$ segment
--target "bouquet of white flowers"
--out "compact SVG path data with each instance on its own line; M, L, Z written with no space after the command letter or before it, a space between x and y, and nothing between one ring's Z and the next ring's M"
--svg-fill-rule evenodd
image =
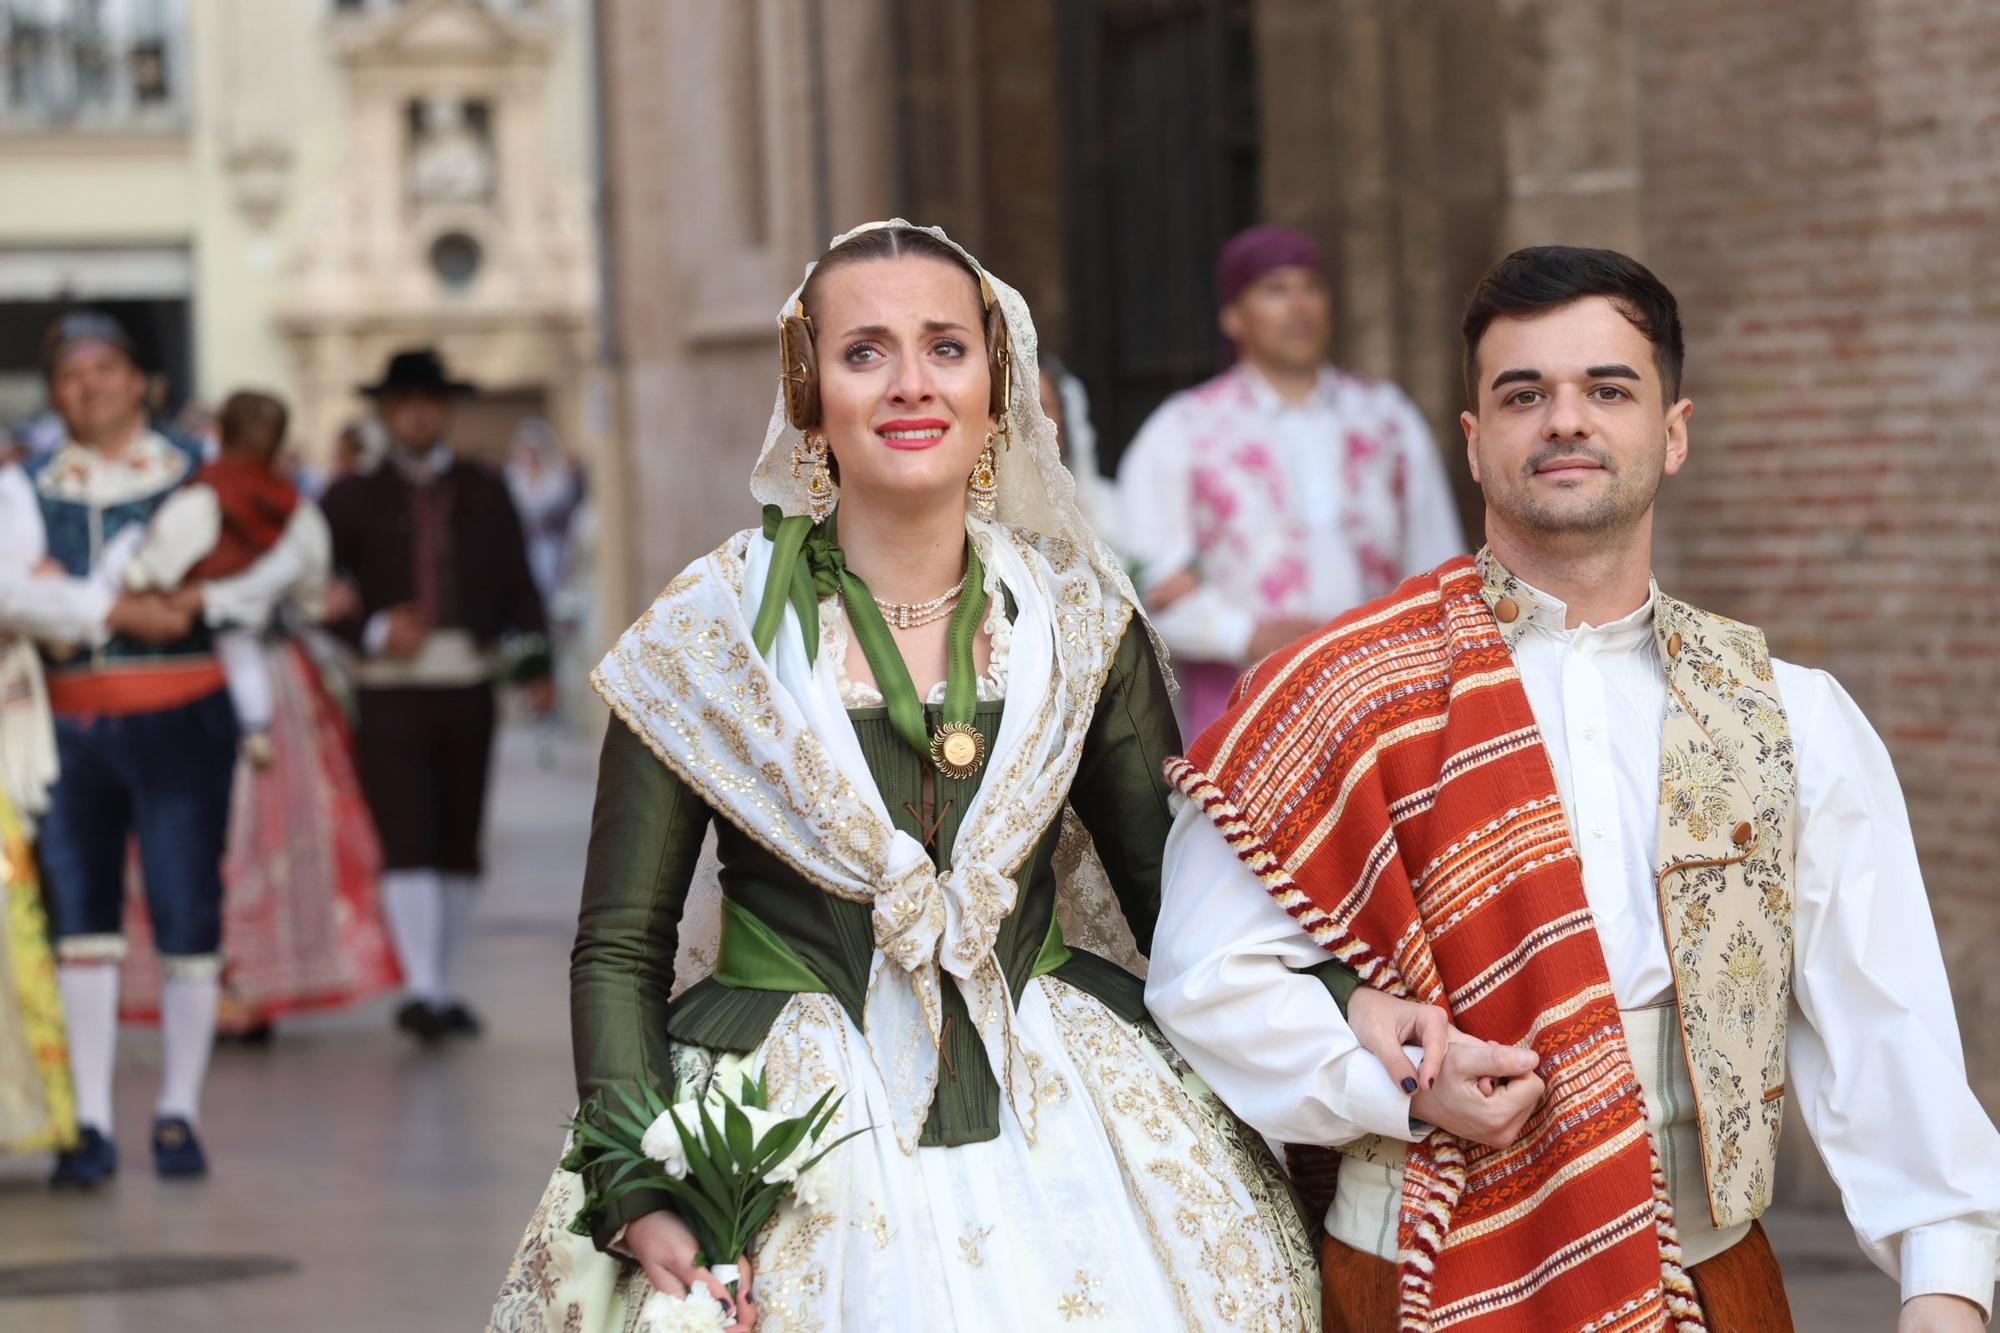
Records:
M637 1190L665 1192L701 1247L696 1261L736 1292L735 1258L746 1253L759 1230L783 1200L794 1195L808 1207L821 1202L814 1168L836 1147L866 1130L857 1130L820 1146L842 1103L829 1089L802 1115L786 1118L770 1111L768 1081L737 1071L737 1078L714 1077L705 1096L670 1104L650 1086L639 1099L617 1089L622 1113L596 1097L569 1122L574 1142L564 1167L576 1172L588 1164L604 1176L570 1229L588 1235L599 1210ZM728 1317L706 1290L696 1287L680 1302L653 1292L640 1328L683 1333L726 1327Z

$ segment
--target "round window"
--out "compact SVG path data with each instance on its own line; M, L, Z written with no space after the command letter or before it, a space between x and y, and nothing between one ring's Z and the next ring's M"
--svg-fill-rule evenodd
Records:
M433 242L430 251L430 264L444 287L456 290L469 286L477 276L483 260L483 250L477 240L462 232L453 231L442 235Z

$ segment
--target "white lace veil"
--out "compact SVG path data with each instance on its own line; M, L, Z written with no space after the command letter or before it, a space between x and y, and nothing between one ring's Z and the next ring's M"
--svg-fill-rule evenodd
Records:
M1168 670L1166 651L1145 616L1123 565L1090 526L1078 506L1075 480L1062 463L1056 427L1040 407L1039 340L1024 298L938 229L892 219L862 225L833 239L829 251L866 232L894 227L922 231L954 249L977 273L1003 315L1011 347L1011 383L1005 406L1006 444L997 451L997 517L1001 521L1073 543L1084 552L1103 583L1132 606L1134 620L1146 626L1164 673ZM1143 974L1144 965L1091 840L1072 811L1066 807L1055 865L1060 885L1058 910L1067 942ZM694 876L681 924L674 991L678 993L713 970L720 931L720 886L712 836ZM791 475L792 437L782 380L750 484L758 504L775 504L787 515L808 513L805 478ZM800 299L804 278L777 311L779 325Z

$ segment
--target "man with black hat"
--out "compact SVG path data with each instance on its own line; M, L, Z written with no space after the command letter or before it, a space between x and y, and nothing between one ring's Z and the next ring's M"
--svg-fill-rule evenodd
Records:
M262 625L272 604L304 568L286 545L233 579L176 595L178 622L161 631L163 601L141 618L84 610L84 641L47 647L47 686L59 773L40 827L39 859L50 905L77 1099L80 1142L60 1157L53 1184L93 1187L116 1171L111 1112L128 836L135 838L162 972L163 1077L153 1134L156 1168L162 1176L197 1176L207 1167L195 1129L218 1005L223 854L237 744L237 724L209 632L221 622ZM57 323L46 342L45 364L50 402L67 430L62 444L27 469L35 503L9 521L18 527L29 514L42 530L9 536L60 565L71 587L98 587L103 603L144 527L200 465L195 451L151 429L146 410L148 383L126 331L102 313L77 311Z
M475 1035L480 1026L459 992L454 967L478 891L481 834L495 719L495 650L504 635L545 635L544 610L529 570L522 528L503 479L492 468L457 455L446 441L453 401L473 388L449 378L435 349L397 352L381 380L360 390L373 399L391 447L381 467L341 478L326 492L322 507L332 531L335 567L358 592L360 611L332 627L359 649L356 749L361 782L381 835L386 860L381 891L409 991L396 1024L427 1045L453 1034ZM553 698L545 675L528 686L530 705L546 712Z

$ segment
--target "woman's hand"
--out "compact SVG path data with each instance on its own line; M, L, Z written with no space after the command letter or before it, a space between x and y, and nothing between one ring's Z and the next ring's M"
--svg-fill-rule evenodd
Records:
M1455 1033L1436 1081L1412 1097L1411 1115L1457 1136L1493 1148L1505 1148L1516 1142L1545 1093L1543 1081L1534 1073L1539 1059L1533 1050L1466 1038Z
M708 1268L696 1266L694 1259L700 1248L691 1231L675 1214L665 1210L645 1214L633 1220L625 1229L624 1243L655 1288L670 1296L685 1296L693 1284L701 1282L727 1311L733 1309L735 1320L724 1333L746 1333L755 1327L758 1312L752 1299L752 1266L747 1256L738 1259L740 1293L734 1298Z
M1363 1048L1379 1060L1407 1095L1435 1084L1448 1045L1455 1031L1441 1007L1393 997L1368 985L1357 986L1348 1002L1347 1020ZM1410 1044L1420 1045L1424 1051L1421 1070L1410 1062L1403 1048Z
M1534 1072L1540 1059L1532 1049L1511 1047L1469 1037L1451 1025L1442 1007L1392 997L1369 986L1360 986L1349 999L1348 1020L1362 1046L1379 1060L1412 1100L1411 1113L1458 1136L1493 1147L1505 1147L1515 1141L1546 1090ZM1424 1050L1421 1068L1412 1066L1403 1047L1415 1043Z

